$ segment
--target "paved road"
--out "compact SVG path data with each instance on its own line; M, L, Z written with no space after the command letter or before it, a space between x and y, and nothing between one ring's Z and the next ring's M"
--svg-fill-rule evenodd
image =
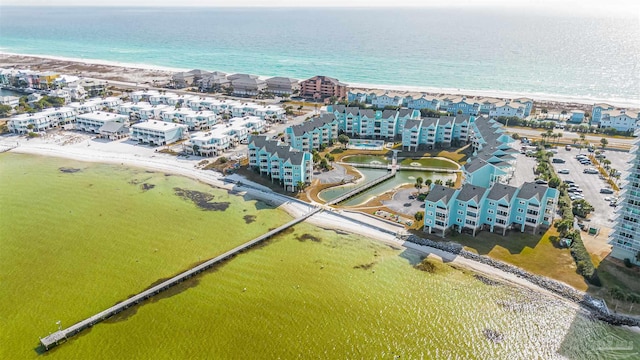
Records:
M540 138L541 133L546 131L543 129L535 129L516 127L518 128L508 127L506 132L513 133L517 133L521 136L537 138ZM630 148L635 140L634 138L619 138L607 137L608 143L609 141L608 147L624 148L626 149ZM573 139L580 139L580 134L575 132L563 131L555 128L554 132L558 133L558 132L562 133L562 138L558 139L562 143L572 143ZM604 137L601 135L586 135L585 140L597 147L600 147L600 140Z

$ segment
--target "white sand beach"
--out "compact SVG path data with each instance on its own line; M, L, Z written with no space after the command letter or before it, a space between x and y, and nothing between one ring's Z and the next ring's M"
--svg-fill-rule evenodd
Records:
M156 83L160 84L168 82L173 73L193 70L186 68L178 68L145 64L127 63L95 59L90 59L43 55L34 55L13 53L0 51L0 68L28 68L33 70L50 71L56 71L64 74L75 75L91 78L116 81L144 86L150 86ZM519 93L497 90L478 90L470 89L438 88L423 86L385 85L378 84L346 83L352 88L375 90L386 90L396 92L420 92L435 95L462 95L470 97L510 98L527 97L537 102L548 104L552 108L561 104L566 104L570 107L578 107L602 102L621 107L640 108L640 100L634 99L608 99L540 93ZM222 69L202 69L209 71L221 71L233 73L233 71ZM263 80L271 76L256 74ZM278 76L285 76L288 74L278 74Z

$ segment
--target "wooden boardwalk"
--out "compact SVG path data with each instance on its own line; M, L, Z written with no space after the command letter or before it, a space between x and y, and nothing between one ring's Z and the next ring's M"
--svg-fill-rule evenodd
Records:
M342 195L335 199L328 202L327 201L327 205L334 205L346 200L373 187L391 178L395 177L396 172L392 170L391 172L385 175L375 179Z
M293 220L252 240L211 259L153 287L117 304L99 313L77 323L65 329L60 330L40 339L41 345L47 350L86 329L116 314L149 298L195 275L208 269L218 263L228 259L245 250L297 224L322 211L322 208L312 209L312 210L304 215Z

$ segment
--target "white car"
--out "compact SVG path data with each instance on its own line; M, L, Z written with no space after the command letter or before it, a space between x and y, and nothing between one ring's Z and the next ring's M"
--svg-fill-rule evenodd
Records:
M570 173L569 169L560 169L559 171L558 169L558 174L568 174Z

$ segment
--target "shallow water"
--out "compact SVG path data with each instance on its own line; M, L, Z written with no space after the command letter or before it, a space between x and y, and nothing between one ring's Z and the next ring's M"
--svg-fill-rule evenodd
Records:
M564 302L505 285L488 286L471 275L440 263L435 273L420 272L412 266L422 259L416 252L399 250L358 236L340 234L302 223L290 231L209 271L122 315L100 324L46 354L60 359L297 358L395 358L510 359L596 358L605 354L598 342L615 335L640 350L640 336L584 317ZM185 178L140 170L10 154L0 155L0 343L0 359L36 359L37 338L55 330L57 319L65 326L92 314L202 259L223 251L289 219L287 215L255 201L248 201ZM174 187L206 193L231 204L225 212L200 210L193 201L176 196ZM59 167L82 169L75 173L60 173ZM155 184L152 190L142 190L141 183ZM246 215L257 217L248 225Z

